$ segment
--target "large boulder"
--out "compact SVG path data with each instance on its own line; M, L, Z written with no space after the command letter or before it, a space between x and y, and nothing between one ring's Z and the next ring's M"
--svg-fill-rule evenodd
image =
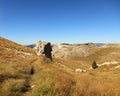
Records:
M37 42L35 47L34 48L36 51L37 55L41 55L44 54L45 56L46 57L50 59L52 62L52 55L51 50L52 52L52 47L50 43L51 42L46 42L40 41L38 42Z
M44 52L44 48L46 44L47 46L48 42L40 41L38 41L35 45L35 47L33 49L36 51L37 55L42 55Z

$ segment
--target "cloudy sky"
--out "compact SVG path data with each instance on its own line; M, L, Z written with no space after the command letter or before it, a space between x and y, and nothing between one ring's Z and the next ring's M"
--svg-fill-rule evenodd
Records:
M0 0L0 36L14 41L23 44L31 44L36 42L39 40L48 41L54 43L64 43L62 42L71 43L84 43L91 42L112 43L120 43L120 0Z

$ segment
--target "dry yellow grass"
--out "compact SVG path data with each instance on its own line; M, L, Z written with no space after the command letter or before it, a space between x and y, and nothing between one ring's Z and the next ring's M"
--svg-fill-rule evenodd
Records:
M43 57L39 57L36 61L34 66L36 71L35 70L35 74L32 76L31 83L34 87L29 92L24 95L27 96L119 96L120 94L120 74L120 70L104 70L104 68L100 68L93 70L89 70L88 72L84 73L76 73L71 70L66 70L70 68L69 67L65 68L59 67L60 66L56 65L56 62L60 62L61 64L60 60L56 59L54 59L52 63L47 63L43 61L42 60L44 60ZM69 63L70 63L70 59L69 62L65 62L62 64ZM80 64L79 68L81 66ZM63 63L62 59L61 60ZM42 61L42 63L40 62Z
M3 41L7 43L0 43L3 46L0 46L0 96L120 96L120 69L114 69L115 66L106 66L98 67L97 69L93 70L89 70L85 73L78 73L74 72L75 67L76 68L82 68L87 69L89 68L94 60L98 62L98 63L102 63L106 61L106 60L110 61L115 60L119 61L119 57L115 56L116 57L109 57L107 58L108 54L112 52L120 52L119 49L113 48L104 49L104 48L85 58L81 58L63 59L55 59L54 57L52 62L49 61L49 60L42 56L35 56L35 55L25 58L22 57L9 50L6 50L6 47L15 49L17 48L20 50L27 52L34 53L32 49L29 50L31 51L26 50L27 48L17 44L10 41L4 40L0 38ZM34 74L30 74L31 68L32 65L34 69Z
M88 64L93 62L94 60L98 62L99 63L101 63L109 61L120 61L120 57L119 52L120 54L120 48L113 48L110 47L106 48L100 48L99 51L98 51L91 55L85 58L80 58L84 60L83 61L89 62L88 63Z
M5 48L8 49L6 48L10 49L20 51L31 53L35 54L35 51L30 48L26 47L23 46L14 42L1 37L0 38L0 46L1 48Z

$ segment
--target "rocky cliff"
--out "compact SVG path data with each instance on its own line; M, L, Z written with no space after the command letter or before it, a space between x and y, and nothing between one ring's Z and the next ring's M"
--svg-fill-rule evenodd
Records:
M52 47L52 53L53 57L58 58L68 58L81 57L85 57L90 55L91 54L92 54L97 51L98 47L94 44L90 43L91 44L88 43L86 44L55 44L57 45L53 44ZM36 53L39 55L41 55L44 51L44 49L45 45L49 42L40 41L38 42L37 42L34 48L35 51L36 49Z

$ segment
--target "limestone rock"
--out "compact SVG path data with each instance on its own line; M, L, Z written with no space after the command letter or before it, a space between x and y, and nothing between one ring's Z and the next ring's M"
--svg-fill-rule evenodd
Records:
M88 56L92 54L96 51L97 47L95 44L67 44L61 43L63 44L53 44L52 47L52 54L53 56L51 57L58 58L69 58L80 57L84 57ZM38 41L40 42L37 42L34 48L35 49L37 54L39 55L43 54L45 45L49 42Z
M76 71L74 72L81 72L79 73L86 72L86 70L78 68L74 70Z
M93 45L83 45L85 44L79 45L69 45L57 44L59 45L55 45L51 48L53 48L53 52L51 53L53 53L53 57L58 58L69 58L80 57L84 57L88 56L96 51L97 46Z
M39 55L43 54L45 45L49 42L40 41L36 43L34 48L32 48L36 51L37 55Z

